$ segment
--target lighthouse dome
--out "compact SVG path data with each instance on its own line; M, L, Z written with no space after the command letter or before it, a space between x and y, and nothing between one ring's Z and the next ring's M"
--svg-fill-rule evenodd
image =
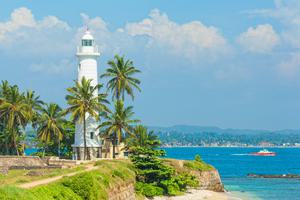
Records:
M90 31L87 30L83 36L82 35L82 40L94 40L94 38L91 34Z

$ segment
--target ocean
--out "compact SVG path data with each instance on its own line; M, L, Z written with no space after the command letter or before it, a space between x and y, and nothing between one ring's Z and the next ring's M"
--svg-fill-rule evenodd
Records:
M276 152L277 156L251 156L249 153L261 150L260 148L242 148L202 147L177 147L175 148L163 148L167 153L166 157L170 158L192 160L197 153L201 156L203 160L217 168L220 174L221 178L226 190L246 200L300 200L300 179L269 179L251 178L247 177L247 173L266 174L300 174L300 148L268 148L268 150Z

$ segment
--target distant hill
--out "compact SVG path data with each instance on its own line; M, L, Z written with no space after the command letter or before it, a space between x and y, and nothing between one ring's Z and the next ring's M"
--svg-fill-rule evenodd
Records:
M223 129L218 127L179 125L168 127L159 127L151 126L147 128L154 131L159 137L165 146L262 146L260 145L266 146L271 145L280 146L291 146L300 145L300 130L280 130L276 131L264 130L238 129Z

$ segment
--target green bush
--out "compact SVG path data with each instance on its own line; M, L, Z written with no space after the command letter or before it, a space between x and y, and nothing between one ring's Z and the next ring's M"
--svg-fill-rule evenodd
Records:
M100 191L99 188L101 187L100 184L95 177L92 172L87 172L89 173L83 173L69 178L61 182L66 187L70 188L75 193L83 199L86 200L98 200L100 195Z
M135 188L136 192L141 194L147 197L150 197L159 196L163 195L164 191L163 188L157 186L153 184L149 184L140 182L137 182L135 186Z
M177 195L182 194L182 193L179 186L174 180L175 179L173 179L169 180L161 181L160 184L164 189L165 193L168 195L173 196Z
M75 193L70 188L66 187L65 187L61 184L57 183L59 184L52 184L35 188L31 190L32 194L39 198L37 199L50 200L58 200L56 199L63 200L81 200L82 198Z
M198 162L202 162L202 160L199 154L197 154L196 153L195 158L194 160Z

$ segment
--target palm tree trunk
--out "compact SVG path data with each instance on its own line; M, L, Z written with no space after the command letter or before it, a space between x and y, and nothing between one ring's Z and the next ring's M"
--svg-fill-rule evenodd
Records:
M45 145L43 149L43 153L42 157L44 158L45 157L46 145Z
M60 140L58 136L58 156L60 159Z
M86 115L84 112L83 124L84 132L84 160L86 160L87 156L87 150L86 135L86 117L85 119Z
M10 154L9 153L8 142L8 137L5 137L5 143L6 155Z
M16 151L17 156L19 156L19 153L17 144L14 130L12 130L13 140L14 147Z
M117 158L116 157L115 153L116 141L116 133L114 133L113 144L113 159Z

